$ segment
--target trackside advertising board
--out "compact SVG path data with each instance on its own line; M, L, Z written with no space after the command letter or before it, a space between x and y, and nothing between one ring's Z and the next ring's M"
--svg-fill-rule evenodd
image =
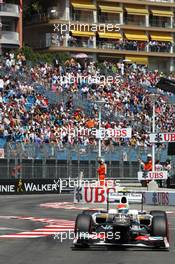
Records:
M107 203L107 198L110 203L120 203L121 199L122 196L126 196L129 204L132 203L141 203L143 199L143 203L148 205L173 206L175 205L175 192L166 191L168 192L160 191L152 192L148 191L144 192L138 192L134 191L126 192L116 192L115 188L92 187L76 187L74 190L74 203L86 204L95 203L99 203L103 204ZM143 194L143 198L142 197Z
M95 134L96 138L112 138L110 137L117 138L131 138L132 132L132 131L131 127L127 127L129 128L113 129L109 128L109 129L102 128L99 130L95 130L94 136Z
M175 204L175 192L167 192L160 191L156 192L144 192L143 195L143 200L144 204L151 205L174 206Z
M175 134L174 132L172 133L159 133L155 134L157 133L152 133L149 135L150 141L150 143L156 143L171 142L175 142Z
M163 180L167 179L168 175L167 171L156 171L152 172L152 171L147 172L139 171L138 174L138 180Z
M128 197L127 198L129 203L141 203L142 199L142 194L133 192L134 193L128 192L118 192L116 187L104 187L88 187L85 186L81 187L76 187L74 190L74 203L80 203L84 204L97 203L105 204L108 201L112 203L120 203L121 199L123 195Z
M0 180L0 195L3 194L31 194L50 193L59 193L60 191L60 180L54 179L56 180L50 179L36 179L30 180L26 179L21 179L19 180Z

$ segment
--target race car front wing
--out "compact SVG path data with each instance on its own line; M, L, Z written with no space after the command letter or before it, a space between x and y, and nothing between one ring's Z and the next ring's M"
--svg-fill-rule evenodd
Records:
M123 243L119 241L111 241L107 240L103 237L99 237L94 239L94 237L90 237L81 239L77 237L74 239L73 244L76 247L80 247L99 246L105 246L132 247L150 248L165 249L169 249L169 243L167 237L145 236L138 236L133 240L126 242Z

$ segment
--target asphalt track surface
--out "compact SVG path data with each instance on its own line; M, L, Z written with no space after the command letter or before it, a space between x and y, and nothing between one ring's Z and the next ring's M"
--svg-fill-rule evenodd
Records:
M49 219L53 229L60 227L63 223L67 223L64 225L72 228L75 220L76 216L80 211L76 209L51 208L45 207L41 207L40 204L51 203L55 203L59 202L64 207L63 202L72 202L73 198L72 195L63 195L36 195L14 196L0 196L0 263L5 264L54 264L58 263L62 264L66 263L77 264L95 263L102 264L134 264L138 263L147 264L157 263L162 264L174 264L175 258L175 207L163 208L164 209L171 212L168 215L169 220L171 240L170 243L171 246L169 251L164 251L136 249L119 250L101 249L75 250L72 247L72 240L68 239L61 243L59 238L54 239L54 235L48 235L47 232L43 232L48 224ZM40 234L38 230L41 230L41 234L47 234L40 237L30 237L32 229L34 234Z

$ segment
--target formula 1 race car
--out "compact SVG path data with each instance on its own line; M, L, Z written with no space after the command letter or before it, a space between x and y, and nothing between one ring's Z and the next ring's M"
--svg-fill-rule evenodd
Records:
M135 247L142 247L164 249L169 249L168 221L166 212L157 210L147 213L144 211L133 210L129 210L126 197L122 197L123 201L122 203L118 204L117 209L109 209L108 211L104 211L86 210L77 216L75 224L75 236L73 244L76 248L85 248L91 246L106 246Z

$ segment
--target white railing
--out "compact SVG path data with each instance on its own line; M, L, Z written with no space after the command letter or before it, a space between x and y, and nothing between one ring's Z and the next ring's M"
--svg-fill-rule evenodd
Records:
M19 45L19 33L17 32L6 31L2 31L1 33L0 42L2 44L8 44L15 45Z
M4 16L10 15L8 16L18 17L19 15L19 6L14 4L7 4L3 3L5 4L0 4L0 16L6 15Z

